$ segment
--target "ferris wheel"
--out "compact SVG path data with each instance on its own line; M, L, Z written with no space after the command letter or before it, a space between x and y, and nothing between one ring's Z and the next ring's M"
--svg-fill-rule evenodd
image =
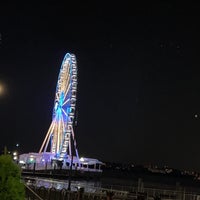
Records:
M68 158L68 156L72 157L72 146L74 143L74 148L77 158L79 159L73 127L75 115L76 98L77 88L77 64L75 55L67 53L64 58L62 62L57 84L54 104L53 111L52 121L41 147L38 153L47 152L48 146L50 146L50 153L54 154L55 158L63 160ZM71 143L73 139L73 144Z

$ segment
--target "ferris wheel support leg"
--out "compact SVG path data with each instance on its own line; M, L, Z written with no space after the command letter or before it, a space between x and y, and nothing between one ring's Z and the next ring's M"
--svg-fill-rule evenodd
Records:
M69 147L69 154L72 160L72 156L71 143L71 136L70 134Z
M72 130L72 135L74 143L75 153L76 151L76 156L78 160L78 164L80 167L79 156L78 152L75 138L73 128Z
M49 135L52 129L53 126L54 128L54 122L53 120L48 131L45 138L39 151L40 154L42 152L42 148L43 149L48 137L51 137Z
M51 137L51 134L49 134L46 144L44 150L45 153L46 151ZM55 124L55 123L54 124L52 128L53 131ZM52 132L51 130L50 132Z

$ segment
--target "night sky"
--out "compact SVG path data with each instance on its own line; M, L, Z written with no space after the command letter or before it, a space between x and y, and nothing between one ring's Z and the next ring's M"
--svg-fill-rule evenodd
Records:
M78 124L75 132L80 156L97 158L102 161L123 162L142 164L152 163L160 166L167 165L174 168L196 170L200 171L200 37L199 4L156 3L140 5L128 5L122 4L114 5L104 5L100 3L71 5L52 1L51 3L5 4L0 4L0 84L5 90L0 95L0 146L1 150L5 145L12 150L17 142L21 152L38 152L51 122L54 99L58 75L63 57L68 52L74 53L77 57L78 71L78 89L77 112Z

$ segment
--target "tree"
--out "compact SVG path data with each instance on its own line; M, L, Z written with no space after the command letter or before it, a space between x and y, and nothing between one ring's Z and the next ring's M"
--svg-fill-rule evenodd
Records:
M0 200L21 200L25 199L25 191L23 183L20 182L21 174L20 169L13 161L10 155L1 155L0 158Z

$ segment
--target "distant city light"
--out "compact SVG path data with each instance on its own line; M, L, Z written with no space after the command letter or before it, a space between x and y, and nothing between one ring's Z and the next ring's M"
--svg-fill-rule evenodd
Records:
M29 161L32 163L36 160L32 157L31 156Z
M19 162L20 164L24 164L26 163L22 160L20 160Z
M83 156L82 158L81 156L80 161L83 162L84 160Z
M15 156L13 158L14 160L18 160L16 159L19 157Z
M19 152L15 151L11 154L13 154L13 160L16 161L18 160L18 153Z

